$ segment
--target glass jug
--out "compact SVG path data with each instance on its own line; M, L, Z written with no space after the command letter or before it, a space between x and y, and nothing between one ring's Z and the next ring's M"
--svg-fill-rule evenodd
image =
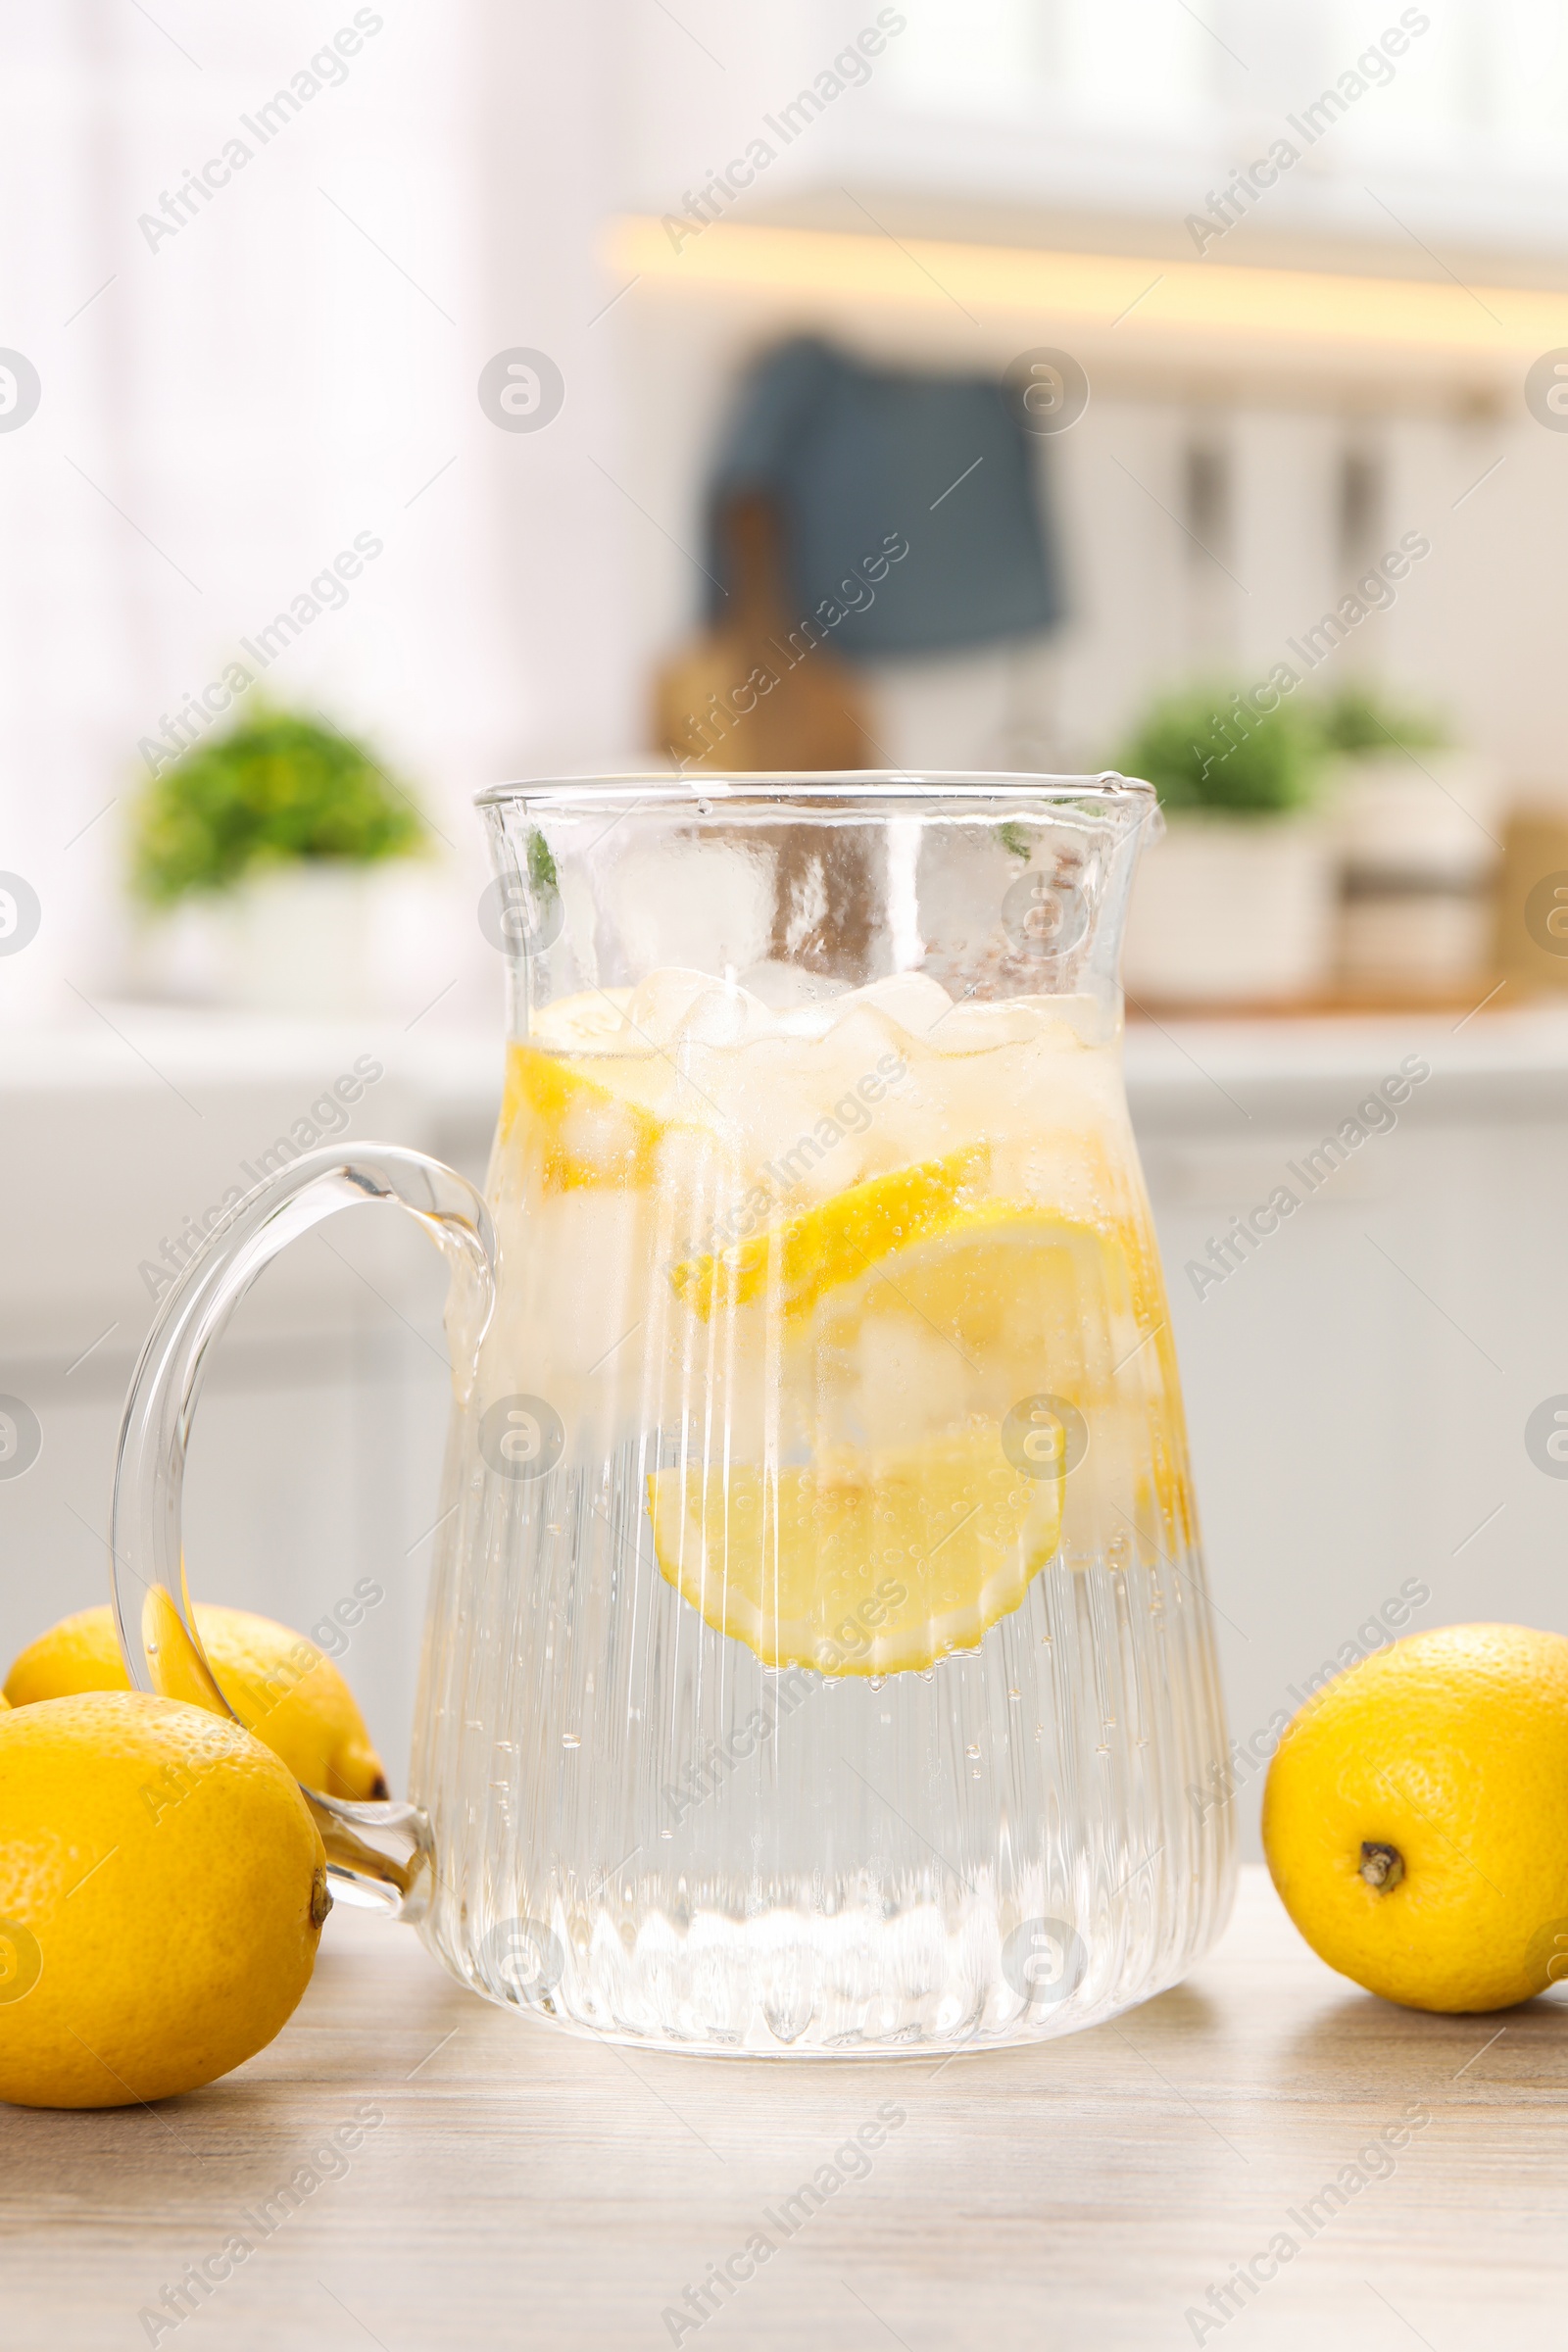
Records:
M1227 1754L1167 1306L1121 1084L1119 941L1139 842L1157 818L1151 787L1128 779L850 774L517 784L481 795L496 873L479 917L511 971L505 1097L484 1199L438 1162L394 1147L327 1148L274 1175L234 1210L167 1298L134 1379L122 1435L112 1540L122 1644L139 1688L218 1692L195 1635L178 1531L185 1441L207 1352L243 1291L283 1245L348 1203L378 1200L410 1211L448 1254L454 1400L407 1803L348 1803L309 1790L339 1894L384 1902L476 1991L589 2034L696 2051L810 2055L947 2051L1034 2040L1095 2023L1177 1981L1224 1924L1234 1876L1229 1808L1209 1802Z

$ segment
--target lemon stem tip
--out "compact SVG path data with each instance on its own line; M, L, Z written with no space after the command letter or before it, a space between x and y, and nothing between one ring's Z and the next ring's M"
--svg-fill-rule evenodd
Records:
M1404 1859L1396 1848L1389 1844L1375 1841L1363 1841L1360 1850L1359 1876L1375 1890L1385 1892L1399 1885L1405 1874Z

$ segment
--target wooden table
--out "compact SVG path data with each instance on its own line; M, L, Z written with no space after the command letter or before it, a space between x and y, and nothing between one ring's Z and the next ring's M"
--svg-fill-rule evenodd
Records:
M1172 2345L1500 2352L1568 2341L1568 2016L1557 1995L1498 2018L1431 2018L1381 2004L1326 1971L1295 1936L1260 1871L1249 1871L1227 1938L1183 1986L1103 2028L1031 2050L952 2060L800 2064L688 2059L601 2048L509 2017L451 1984L411 1934L337 1908L304 2005L273 2046L224 2082L157 2109L73 2114L0 2110L4 2242L0 2344L58 2352L157 2342L322 2351L700 2346L1052 2352ZM790 2237L767 2217L880 2113L884 2141ZM761 2230L778 2248L703 2322L667 2320L711 2266L735 2258ZM236 2232L255 2247L175 2328L141 2319L192 2264L223 2270ZM1208 2294L1250 2262L1257 2283L1220 2320Z

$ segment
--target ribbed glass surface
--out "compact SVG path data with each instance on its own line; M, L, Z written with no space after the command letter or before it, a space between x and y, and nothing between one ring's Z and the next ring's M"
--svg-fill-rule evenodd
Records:
M437 1886L423 1933L452 1969L486 1994L594 2034L698 2049L780 2054L947 2049L1044 2037L1097 2021L1175 1981L1222 1925L1231 1884L1229 1809L1211 1800L1225 1749L1164 1294L1122 1098L1115 1025L1087 998L964 1004L917 974L783 1010L697 974L659 972L635 989L593 990L548 1009L514 1047L489 1192L502 1250L500 1306L452 1440L411 1790L433 1822Z
M872 1683L764 1668L743 1647L699 1623L651 1561L636 1458L600 1475L555 1472L548 1489L501 1488L460 1443L461 1512L449 1525L433 1618L416 1793L435 1821L439 1888L423 1933L446 1963L479 1990L602 2034L717 2050L819 2052L945 2048L1044 2037L1091 2024L1175 1982L1222 1926L1230 1895L1229 1808L1211 1803L1210 1764L1223 1752L1202 1599L1193 1563L1161 1562L1134 1538L1094 1561L1054 1560L973 1654Z

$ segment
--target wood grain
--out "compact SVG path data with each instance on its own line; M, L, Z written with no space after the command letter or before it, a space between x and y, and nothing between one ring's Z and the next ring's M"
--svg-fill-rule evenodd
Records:
M337 1909L303 2007L275 2044L223 2082L156 2109L64 2115L0 2109L1 2342L61 2352L151 2341L139 2313L236 2231L259 2241L247 2259L160 2342L248 2349L545 2347L550 2352L668 2345L684 2290L765 2230L778 2249L681 2343L713 2347L1068 2352L1182 2344L1453 2352L1561 2345L1568 2334L1568 2014L1557 1995L1495 2018L1433 2019L1378 2003L1322 1968L1295 1936L1260 1872L1249 1872L1225 1941L1183 1986L1097 2031L1028 2051L950 2060L795 2064L632 2055L556 2034L486 2006L449 1981L409 1933ZM882 2110L885 2137L868 2162L789 2235L766 2218ZM367 2107L383 2118L288 2211L264 2238L251 2216ZM1218 2326L1206 2295L1285 2230L1299 2249ZM1316 2229L1305 2207L1390 2126L1410 2135L1320 2209Z

